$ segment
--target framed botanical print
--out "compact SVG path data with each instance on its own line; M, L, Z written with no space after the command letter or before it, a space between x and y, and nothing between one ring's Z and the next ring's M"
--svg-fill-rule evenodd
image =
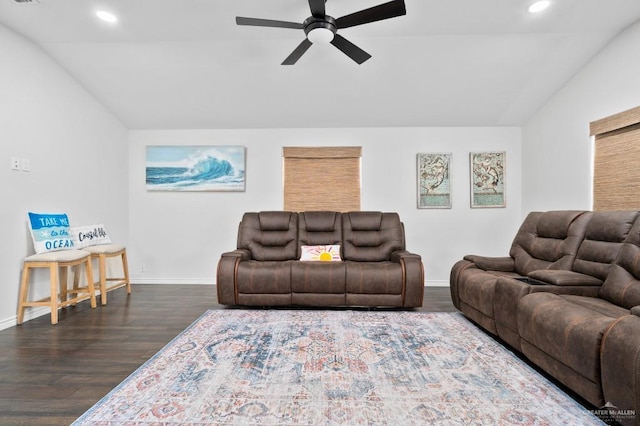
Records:
M497 208L506 207L505 188L505 182L506 152L474 152L470 153L471 201L471 208Z
M418 208L451 208L452 204L451 199L451 171L450 167L452 155L451 153L419 153L417 156L417 196Z

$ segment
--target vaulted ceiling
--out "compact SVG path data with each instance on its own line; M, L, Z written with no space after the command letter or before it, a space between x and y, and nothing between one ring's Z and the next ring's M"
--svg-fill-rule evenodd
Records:
M342 127L403 126L520 126L591 58L625 28L640 19L640 0L553 0L548 10L534 16L526 11L533 0L406 0L406 16L340 30L340 34L372 55L371 59L360 66L332 46L313 45L294 67L279 65L304 38L302 30L237 26L234 17L241 16L301 22L311 14L307 0L42 0L25 3L8 0L0 1L0 23L36 43L131 129ZM327 0L327 14L338 17L385 2L381 0ZM94 17L97 9L109 10L120 18L116 24L103 23Z

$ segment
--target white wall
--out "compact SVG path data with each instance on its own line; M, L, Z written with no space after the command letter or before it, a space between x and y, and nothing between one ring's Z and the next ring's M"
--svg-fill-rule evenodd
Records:
M511 128L425 128L131 131L127 153L126 129L36 47L0 25L0 127L3 139L0 149L5 166L0 168L3 223L8 224L0 255L0 270L5 284L0 290L0 325L14 319L21 259L32 250L24 222L27 210L68 211L73 222L104 221L114 239L128 243L132 277L137 282L169 282L213 283L219 254L235 246L237 224L243 212L282 208L281 147L286 146L354 145L363 147L363 209L398 211L406 225L408 248L424 256L427 284L447 285L450 265L466 253L504 255L523 216L530 210L583 209L591 208L591 157L588 122L640 105L640 56L632 54L640 43L640 23L636 23L611 42L530 119L522 130ZM243 193L169 193L147 192L144 188L144 146L149 144L220 145L243 145L247 147L247 191ZM507 150L507 209L469 209L468 152L485 150ZM417 152L453 152L453 208L449 210L416 209L415 158ZM11 172L8 164L11 156L30 157L33 172ZM100 194L95 192L95 180L104 184ZM92 181L76 178L91 175Z
M640 105L640 57L632 54L640 43L640 22L622 33L534 115L521 131L516 128L431 128L199 130L129 131L35 45L0 25L0 122L1 136L0 195L3 201L0 218L7 225L0 255L0 328L14 324L22 257L33 253L26 225L26 211L68 212L73 224L104 223L115 241L127 243L133 280L142 283L213 283L219 254L235 247L237 225L243 212L282 208L282 146L350 145L363 147L363 210L398 211L406 226L408 248L424 257L427 284L447 285L450 266L465 254L505 255L523 216L530 210L591 208L591 159L588 122ZM144 182L144 146L153 145L242 145L247 147L247 191L242 193L178 193L146 192ZM470 209L468 157L469 151L507 150L507 209ZM452 152L453 209L416 209L416 154L420 152ZM9 170L9 159L14 156L31 159L32 172L17 172ZM36 275L39 295L47 294L47 274Z
M0 198L2 202L0 221L5 224L0 252L0 329L15 325L20 275L23 257L34 253L26 222L27 212L67 212L73 225L103 223L114 239L126 243L128 236L128 170L127 129L36 45L0 25L0 164ZM37 273L35 277L33 297L48 297L48 274ZM10 160L13 156L30 159L31 172L15 171L10 170ZM28 317L43 310L29 308Z
M596 120L640 105L640 57L637 53L640 42L640 21L622 33L600 52L543 107L533 116L523 128L522 166L523 174L523 211L559 209L592 209L592 149L589 134L589 123Z
M279 210L283 208L282 181L282 146L362 146L362 210L398 211L406 227L408 249L423 256L427 284L447 286L451 266L465 254L506 255L514 235L522 220L521 203L521 133L519 128L388 128L358 129L175 130L130 132L130 238L128 250L133 281L140 283L214 283L217 262L221 253L235 248L238 223L244 211ZM241 145L247 148L246 174L247 178L246 192L232 193L149 192L145 190L145 149L146 145ZM469 151L507 151L507 208L491 209L471 209L469 201ZM416 209L416 155L420 152L452 152L452 166L453 209Z

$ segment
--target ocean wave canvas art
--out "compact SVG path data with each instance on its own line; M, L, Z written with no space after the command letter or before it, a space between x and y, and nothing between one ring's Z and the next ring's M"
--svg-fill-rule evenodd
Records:
M146 146L146 189L152 191L245 191L245 147L241 146Z

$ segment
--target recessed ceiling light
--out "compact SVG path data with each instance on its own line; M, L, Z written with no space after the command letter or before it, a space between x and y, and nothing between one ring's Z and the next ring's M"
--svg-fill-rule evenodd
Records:
M113 14L109 12L100 10L102 11L96 11L96 16L100 19L104 21L109 23L113 23L117 22L118 18Z
M528 11L531 13L537 13L541 12L549 7L551 3L549 0L542 0L534 3L529 7Z

